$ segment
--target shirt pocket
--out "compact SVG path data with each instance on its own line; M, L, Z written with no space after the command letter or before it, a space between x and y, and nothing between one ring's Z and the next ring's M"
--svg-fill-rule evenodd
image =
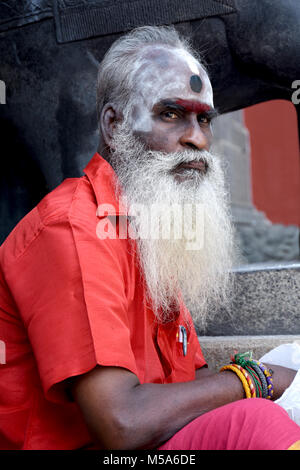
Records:
M192 339L191 329L185 325L178 323L165 326L159 329L158 336L158 343L164 364L165 376L164 383L180 382L194 380L195 376L195 355L196 351ZM180 333L182 325L184 326L186 331L186 354L184 354L184 338L181 338Z

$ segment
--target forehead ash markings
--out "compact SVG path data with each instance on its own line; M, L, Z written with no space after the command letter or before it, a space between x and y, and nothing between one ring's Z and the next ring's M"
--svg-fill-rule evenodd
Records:
M205 103L192 100L176 99L175 103L183 108L187 111L192 112L199 114L205 113L208 112L214 112L213 108L209 105Z
M209 104L213 109L213 101L212 92L209 80L206 76L205 71L196 59L184 50L165 50L157 47L155 50L146 50L146 53L142 55L135 66L136 92L134 99L134 104L136 108L135 119L132 118L132 129L150 132L152 128L151 113L150 111L157 102L171 96L175 96L191 100L195 99L194 91L191 87L190 80L192 76L196 76L199 88L199 80L201 84L202 102ZM194 106L188 107L194 110ZM207 111L202 108L201 112Z
M202 81L198 75L192 75L190 78L190 86L192 90L193 91L199 93L201 92L202 86Z

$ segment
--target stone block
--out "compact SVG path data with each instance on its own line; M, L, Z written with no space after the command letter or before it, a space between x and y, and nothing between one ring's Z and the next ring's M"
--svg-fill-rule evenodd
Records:
M272 335L300 335L300 262L273 265L269 263L248 265L235 270L235 292L230 309L221 308L212 313L212 317L207 323L206 329L197 328L198 334L202 336Z
M300 343L300 335L271 335L253 336L250 335L246 336L222 336L210 337L206 336L198 337L204 356L209 367L212 370L218 371L222 366L230 362L230 357L234 352L235 350L240 353L252 351L253 355L253 358L258 359L272 349L282 344L297 342Z

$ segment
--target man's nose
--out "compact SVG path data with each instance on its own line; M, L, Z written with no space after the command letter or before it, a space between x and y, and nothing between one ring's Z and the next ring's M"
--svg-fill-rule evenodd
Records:
M203 131L198 122L197 123L193 123L185 130L180 139L180 144L185 147L193 148L196 150L209 150L211 142L211 131L209 130Z

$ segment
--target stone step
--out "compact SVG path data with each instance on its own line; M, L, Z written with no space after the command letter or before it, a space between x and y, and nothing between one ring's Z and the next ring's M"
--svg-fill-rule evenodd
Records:
M300 334L300 262L291 262L283 264L266 263L262 264L252 264L240 267L234 271L236 284L234 297L229 311L221 308L209 320L205 329L197 328L197 332L200 336L265 335L291 335Z
M300 344L300 335L263 335L259 336L251 335L243 336L198 336L199 341L206 361L210 369L218 371L222 366L230 362L230 357L234 352L235 350L240 353L251 351L253 352L253 358L258 359L272 349L282 344L297 342Z

